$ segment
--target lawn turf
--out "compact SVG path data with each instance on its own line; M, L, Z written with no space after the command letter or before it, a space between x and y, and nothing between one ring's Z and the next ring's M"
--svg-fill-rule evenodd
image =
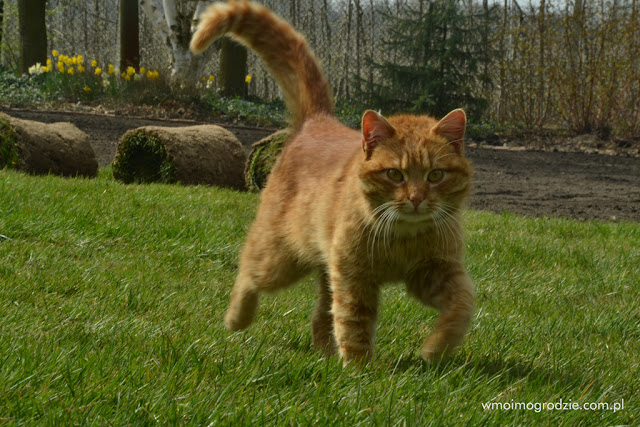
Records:
M534 218L469 211L464 215L468 238L467 267L477 289L477 311L467 341L448 363L430 367L420 360L417 350L436 320L436 313L408 297L402 286L386 286L382 296L375 357L365 369L344 368L336 358L325 359L311 348L310 317L314 303L313 277L291 289L263 299L255 324L243 333L228 333L221 323L237 269L237 256L259 200L257 195L207 187L167 185L123 185L113 180L107 168L95 180L34 177L12 171L0 170L0 423L37 424L136 424L153 423L319 425L397 424L420 425L536 424L597 425L638 424L640 379L640 224ZM542 402L578 404L582 409L541 409ZM531 409L512 409L519 403ZM484 408L492 402L503 407Z

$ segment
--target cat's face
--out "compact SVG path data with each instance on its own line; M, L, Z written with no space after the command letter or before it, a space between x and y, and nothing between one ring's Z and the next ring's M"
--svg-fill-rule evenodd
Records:
M471 168L468 161L463 155L462 141L466 119L462 110L455 110L439 122L427 116L396 116L387 120L375 112L366 112L363 121L363 148L366 159L361 163L360 176L362 188L371 205L373 215L385 222L417 227L434 223L446 224L450 216L462 206L470 187Z

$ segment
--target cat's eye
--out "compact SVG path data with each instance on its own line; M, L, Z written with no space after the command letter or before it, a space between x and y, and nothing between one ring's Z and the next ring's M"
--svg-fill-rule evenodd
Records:
M402 182L404 179L403 173L400 170L396 169L389 169L388 171L387 169L387 174L388 178L395 182Z
M436 183L442 180L444 176L444 171L440 170L433 170L428 174L427 179L430 183Z

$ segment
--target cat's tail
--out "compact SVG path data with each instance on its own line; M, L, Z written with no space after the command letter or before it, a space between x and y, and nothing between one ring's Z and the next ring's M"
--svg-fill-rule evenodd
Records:
M235 39L255 51L263 60L283 91L286 104L292 114L292 124L295 129L299 128L307 117L317 114L331 114L333 109L331 90L317 59L307 44L306 39L290 25L265 7L255 3L244 0L213 4L200 17L200 22L196 31L192 38L190 47L193 53L200 53L219 37L229 32Z

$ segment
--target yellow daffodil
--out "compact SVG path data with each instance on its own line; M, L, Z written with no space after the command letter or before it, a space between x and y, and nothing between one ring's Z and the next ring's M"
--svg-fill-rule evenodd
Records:
M211 82L213 82L215 79L214 75L209 75L208 80Z
M70 75L74 75L75 73L75 69L72 67L70 67L67 71L68 74Z
M136 72L134 67L130 66L128 68L127 66L126 73L129 77L130 76L134 75Z
M84 85L83 90L88 93L89 92L91 91L91 88L87 86L85 86Z
M77 65L77 69L79 73L84 73L86 70L82 64L78 64L80 65Z
M51 59L47 59L46 64L46 65L50 67L52 64L52 63Z
M82 64L84 63L84 59L83 55L77 55L77 62L78 64Z
M146 70L145 67L140 67L140 70L139 70L142 75L146 74Z
M113 65L109 63L108 68L107 74L111 75L115 74L115 69Z
M204 75L201 79L201 80L203 83L207 81L207 79Z
M93 59L95 60L91 60L91 66L95 68L98 65L97 60Z
M102 69L100 67L96 67L94 71L94 74L98 76L100 76L102 73Z
M65 71L65 67L63 62L59 61L58 63L57 61L57 67L59 71L59 72L64 73Z
M58 56L58 51L54 49L52 51L52 56L54 57Z
M247 75L245 79L245 82L249 84L250 82L251 84L252 77L251 75Z

